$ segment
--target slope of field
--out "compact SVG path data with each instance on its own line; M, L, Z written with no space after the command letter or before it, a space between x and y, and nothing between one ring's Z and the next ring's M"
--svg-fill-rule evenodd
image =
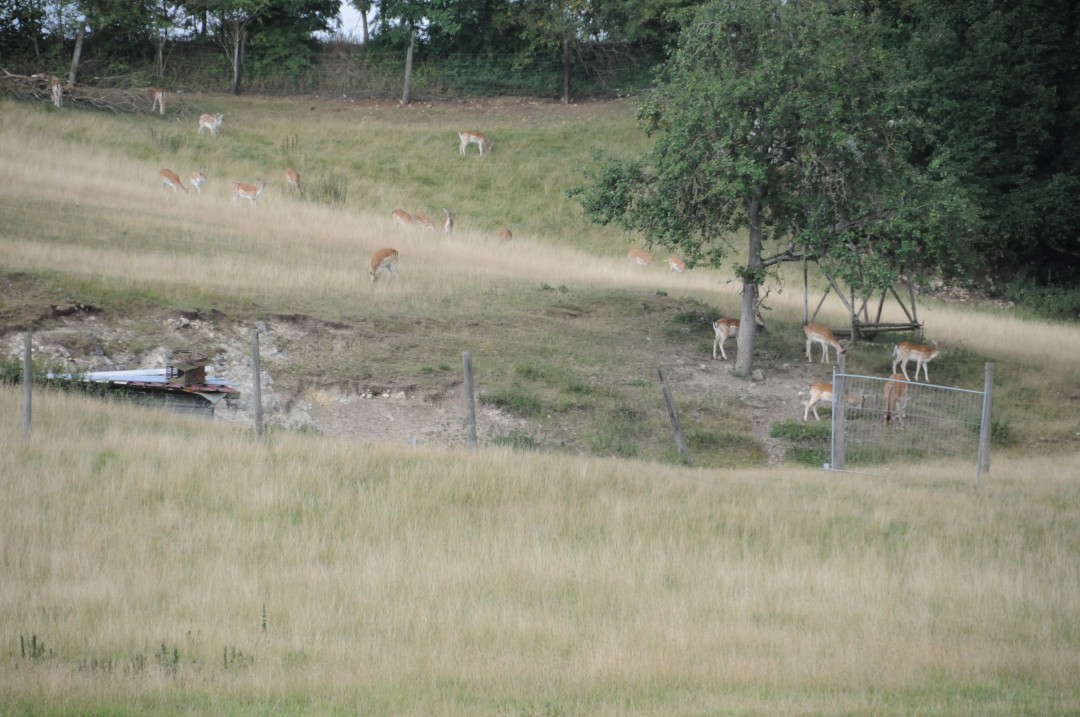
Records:
M192 348L213 356L220 374L249 388L248 333L257 323L267 331L268 413L270 424L339 436L454 445L462 440L461 352L473 354L482 404L481 441L590 454L677 460L656 382L656 370L665 370L684 413L696 465L758 465L783 461L789 447L772 436L774 424L799 418L809 383L829 379L830 367L805 364L798 321L800 293L793 277L774 284L757 361L763 381L743 381L711 357L710 319L739 310L736 288L727 274L700 268L675 276L658 264L644 269L626 263L627 236L587 224L565 191L584 180L596 150L618 155L642 150L628 107L617 103L561 104L507 100L409 107L302 98L283 100L189 97L167 116L115 117L6 104L0 135L4 262L2 331L9 356L21 346L18 330L35 328L40 357L67 371L138 367L160 361L169 349ZM997 311L973 314L931 304L923 307L929 337L948 338L953 344L934 364L935 381L978 389L986 360L1000 362L999 447L1075 449L1079 416L1067 399L1075 383L1080 340L1070 327L1026 325ZM438 217L444 205L456 210L455 237L394 226L388 215L397 206ZM372 287L366 277L368 256L387 244L401 250L401 281ZM883 376L891 369L889 338L849 351L849 368ZM177 194L160 186L160 167L210 176L202 192ZM482 128L497 142L492 153L459 155L458 127ZM257 208L231 203L230 180L271 180ZM204 110L226 115L220 136L197 135L196 115ZM303 193L296 197L281 179L285 165L301 169ZM53 305L88 304L101 311L57 317ZM251 406L242 402L225 419L251 421ZM1051 362L1058 374L1032 373L1025 367ZM515 231L508 245L496 240L503 225ZM825 305L826 315L837 321L839 306Z
M109 116L0 102L0 351L14 359L32 328L37 362L64 371L159 365L170 349L205 351L246 396L211 423L39 388L29 438L24 440L18 387L0 384L0 700L2 714L605 715L780 714L1068 715L1080 712L1080 574L1075 551L1080 542L1080 330L1029 321L992 306L922 303L928 337L950 342L929 368L935 383L981 389L984 363L996 363L992 470L975 490L971 462L888 465L877 475L823 473L793 463L791 432L806 430L820 453L825 422L803 429L801 402L811 381L828 380L832 366L806 362L801 324L801 274L776 278L756 350L757 377L738 377L711 356L711 318L737 312L738 294L726 271L630 267L624 258L632 238L587 224L565 191L583 179L595 151L636 154L645 145L626 105L502 102L401 107L312 98L179 97L166 118ZM461 360L471 353L480 401L481 451L463 451ZM251 329L260 329L269 433L261 446L251 436ZM679 467L656 380L664 371L680 409L695 467ZM853 371L883 376L891 368L890 339L853 345L846 360ZM394 207L439 217L445 205L457 212L453 238L392 224ZM370 253L386 245L401 251L400 280L372 285L366 275ZM209 175L201 194L160 188L161 167ZM481 129L496 141L492 154L458 154L456 129ZM232 203L228 182L270 179L257 207ZM195 134L199 112L225 113L219 137ZM281 177L286 165L301 171L303 192L291 194ZM824 319L841 324L840 306L825 304Z

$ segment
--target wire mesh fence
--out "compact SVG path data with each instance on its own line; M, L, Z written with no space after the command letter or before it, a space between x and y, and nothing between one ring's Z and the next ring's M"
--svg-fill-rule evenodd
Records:
M987 390L975 390L927 384L887 378L836 373L833 378L837 405L833 411L831 465L833 469L867 469L924 460L970 460L976 465L976 482L988 465L989 395Z

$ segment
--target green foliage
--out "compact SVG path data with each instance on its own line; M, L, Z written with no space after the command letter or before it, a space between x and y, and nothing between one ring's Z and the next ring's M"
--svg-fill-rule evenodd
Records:
M1080 321L1080 289L1072 286L1041 286L1037 282L1021 277L1011 284L1005 293L1005 298L1015 302L1018 308L1040 317L1062 321Z
M534 417L542 412L542 403L536 395L526 390L518 388L496 389L481 397L483 401L511 413L524 417Z
M1080 118L1074 110L1080 91L1080 75L1076 71L1076 7L1063 0L1023 0L1007 3L985 3L974 0L935 0L891 7L903 46L897 68L904 68L908 103L921 119L917 127L916 158L928 167L937 166L959 178L959 186L975 200L979 210L970 219L979 257L992 272L1008 276L1028 271L1040 284L1062 279L1073 285L1080 280L1080 207L1074 199L1080 191Z
M498 435L492 438L493 445L508 447L515 450L534 450L539 448L539 444L534 437L525 431L516 430L512 430L505 434Z
M303 196L314 201L330 205L345 205L348 193L348 179L344 174L331 173L317 176L314 181L305 181L303 185Z
M788 459L798 464L819 467L829 460L829 443L831 428L829 421L806 422L796 419L790 419L773 424L770 433L771 437L785 439L791 443L786 450Z

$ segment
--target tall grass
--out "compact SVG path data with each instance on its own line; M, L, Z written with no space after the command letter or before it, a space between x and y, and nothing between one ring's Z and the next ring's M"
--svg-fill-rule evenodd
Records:
M440 714L930 714L957 715L1071 714L1080 708L1080 568L1074 556L1080 536L1080 488L1071 460L1041 458L996 464L993 481L974 492L967 471L941 467L899 468L886 480L803 471L700 471L639 463L550 456L397 449L285 435L261 447L247 434L147 411L38 392L31 440L18 441L19 391L0 389L0 624L7 626L0 668L0 711L17 713Z

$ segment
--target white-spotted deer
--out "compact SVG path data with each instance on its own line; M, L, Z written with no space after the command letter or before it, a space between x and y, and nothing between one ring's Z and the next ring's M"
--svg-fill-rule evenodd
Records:
M475 144L479 147L480 155L483 155L485 148L490 152L493 150L494 143L483 134L479 132L471 130L463 130L458 132L460 142L459 147L459 151L461 155L465 155L467 147L471 144Z
M186 192L188 190L183 185L179 176L174 172L166 168L164 168L159 171L162 183L162 187L171 187L175 193L178 189Z
M196 188L198 194L201 194L201 188L208 178L202 171L194 170L189 175L189 183Z
M161 115L165 115L165 109L166 93L164 87L156 87L151 90L152 104L151 113L158 109Z
M682 259L675 255L670 255L666 260L672 273L682 273L686 271L686 266Z
M284 173L287 184L297 192L300 192L300 176L298 172L291 167L287 167Z
M732 337L736 338L736 350L739 346L741 319L721 317L712 323L715 335L713 349L713 358L716 359L718 348L723 360L728 360L724 346L727 339ZM756 300L754 308L755 331L762 330L766 327L761 313L762 308L768 311L770 307L764 306L764 302L771 291L769 288L765 294Z
M370 278L373 283L377 282L381 274L385 273L396 280L397 274L397 263L399 256L398 251L392 248L383 248L373 254L370 261Z
M809 399L805 404L804 417L804 421L808 420L809 412L813 411L816 420L820 420L817 411L817 405L824 401L832 403L834 399L833 384L829 383L813 383L810 388L810 395ZM849 405L857 407L861 406L863 402L863 396L847 393L844 401Z
M507 243L511 241L513 237L512 231L508 228L503 228L499 234L499 243Z
M234 204L239 198L250 202L253 209L266 186L266 182L260 178L257 185L236 181L231 183L234 194Z
M630 249L627 255L628 261L639 266L650 266L653 262L653 258L652 254L646 251L637 249Z
M916 377L914 381L918 381L920 367L924 374L925 381L929 383L927 364L938 356L945 343L944 341L932 341L930 346L906 342L901 342L895 345L893 351L894 358L892 370L895 374L899 363L905 380L909 380L907 368L908 361L914 359L916 363Z
M904 429L904 420L906 407L911 396L907 391L907 382L903 374L893 373L885 385L884 391L885 403L885 422L886 426L890 425L894 420L898 423L900 428Z
M434 220L428 215L424 213L418 212L413 215L413 221L416 226L420 228L427 229L434 232L436 228Z
M804 326L804 330L806 337L806 354L808 362L812 362L812 346L815 342L821 344L822 350L822 363L829 363L829 346L834 347L838 355L846 353L848 347L842 345L836 338L832 330L825 326L818 324L808 324Z
M400 208L394 210L391 215L394 224L406 227L412 226L414 222L412 215Z
M211 114L202 114L199 119L199 135L202 135L204 129L209 130L212 136L217 136L219 130L223 121L223 114L209 115Z
M63 106L63 83L59 78L53 77L50 83L49 88L52 102L57 109Z

